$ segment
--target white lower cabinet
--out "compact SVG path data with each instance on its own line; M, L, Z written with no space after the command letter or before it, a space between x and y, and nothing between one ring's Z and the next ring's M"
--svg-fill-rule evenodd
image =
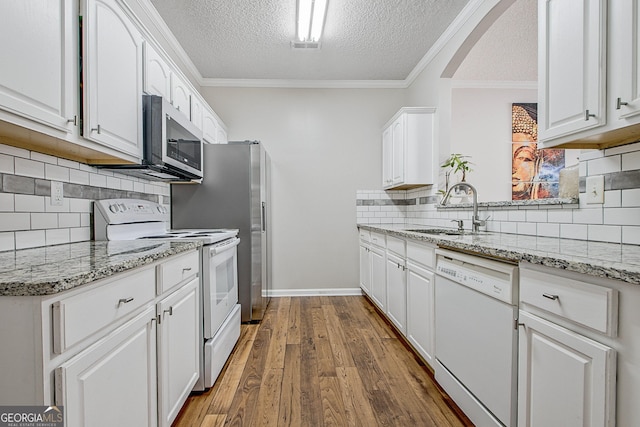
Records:
M407 263L407 321L406 336L410 343L421 356L432 366L434 362L435 336L434 332L435 324L435 310L434 303L435 294L434 281L434 273L409 260Z
M384 250L372 246L370 250L371 278L370 282L371 286L371 291L370 295L375 304L384 312L386 311L386 301L387 297L386 292L386 273L385 275L386 267L385 262L386 256Z
M56 404L65 407L66 427L99 426L109 427L116 426L157 426L156 396L156 320L154 307L149 307L142 313L56 369L55 375L56 389Z
M391 253L387 253L387 260L386 267L387 275L386 279L387 291L387 308L386 313L388 317L394 324L401 333L406 334L406 310L407 306L406 283L406 271L405 260Z
M371 293L371 268L370 253L370 249L367 243L361 240L359 248L359 260L360 282L360 287L365 294L370 295Z
M199 281L197 277L183 287L159 302L157 306L159 322L158 335L158 403L160 426L170 426L178 414L183 404L199 377L200 354L199 323L200 312L199 305Z
M518 410L520 427L544 427L556 425L566 427L614 426L615 422L613 397L615 393L616 352L611 348L529 313L520 311L520 322L525 326L520 330L519 345L519 375Z

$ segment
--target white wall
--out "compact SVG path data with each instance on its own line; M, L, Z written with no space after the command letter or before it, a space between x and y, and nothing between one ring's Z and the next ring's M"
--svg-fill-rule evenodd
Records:
M356 225L356 209L354 197L358 188L381 188L381 128L404 103L404 90L386 89L293 89L204 87L202 91L204 97L229 128L229 140L256 139L262 141L272 159L272 205L273 287L275 291L344 288L356 288L358 284L358 237Z

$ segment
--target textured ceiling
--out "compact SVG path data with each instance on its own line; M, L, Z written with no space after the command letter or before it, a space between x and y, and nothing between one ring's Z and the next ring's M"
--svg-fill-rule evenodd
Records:
M469 0L329 0L327 17L320 50L293 50L289 44L295 37L296 0L151 0L204 79L351 80L404 80L467 3Z

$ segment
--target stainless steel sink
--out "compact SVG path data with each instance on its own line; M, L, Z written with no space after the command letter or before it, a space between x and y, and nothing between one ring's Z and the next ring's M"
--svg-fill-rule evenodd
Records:
M471 234L471 232L467 232L451 229L408 229L405 231L434 235L456 235Z

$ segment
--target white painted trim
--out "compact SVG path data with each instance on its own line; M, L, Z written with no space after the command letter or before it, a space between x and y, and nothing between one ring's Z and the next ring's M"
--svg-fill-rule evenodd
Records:
M450 79L450 87L453 89L463 88L492 89L526 89L537 90L538 86L537 81L503 81L481 80L460 80Z
M358 296L363 295L360 288L324 288L320 289L286 289L270 290L267 295L275 298L280 297L293 297L316 296Z
M361 88L366 89L377 88L406 89L407 85L405 80L306 80L284 79L226 79L204 78L200 86L215 87L276 88L320 88L359 89Z

